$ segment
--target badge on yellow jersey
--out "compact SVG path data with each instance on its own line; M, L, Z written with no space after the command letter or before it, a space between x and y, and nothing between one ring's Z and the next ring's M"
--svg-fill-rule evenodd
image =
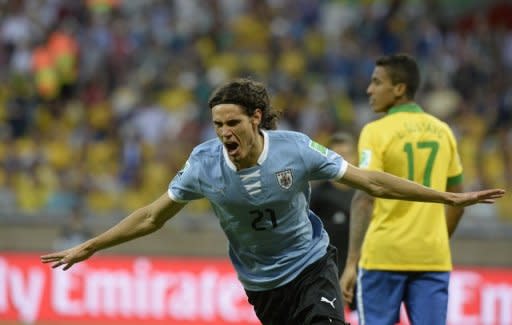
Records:
M359 167L362 168L368 168L370 165L372 155L372 151L368 149L363 149L360 154Z

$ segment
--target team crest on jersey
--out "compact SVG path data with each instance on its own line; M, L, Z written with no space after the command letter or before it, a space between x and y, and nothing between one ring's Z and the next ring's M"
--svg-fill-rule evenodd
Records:
M289 169L286 170L277 172L276 175L279 185L284 189L289 189L292 185L293 181L293 178L292 171Z

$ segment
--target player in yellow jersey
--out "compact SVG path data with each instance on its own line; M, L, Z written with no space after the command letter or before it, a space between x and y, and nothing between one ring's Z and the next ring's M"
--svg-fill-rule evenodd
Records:
M346 265L341 282L345 300L349 303L353 298L352 289L357 278L358 313L361 325L391 325L398 322L400 306L404 302L411 324L446 324L449 277L452 267L449 240L463 213L463 208L435 204L375 198L358 190L352 203L349 251ZM364 169L387 172L416 182L440 191L462 192L462 168L455 139L448 125L430 114L425 113L419 105L413 101L420 82L419 69L414 59L407 55L399 54L378 58L367 91L373 111L377 113L386 113L383 117L366 125L361 132L358 148L360 157L359 166ZM355 271L359 262L359 272Z

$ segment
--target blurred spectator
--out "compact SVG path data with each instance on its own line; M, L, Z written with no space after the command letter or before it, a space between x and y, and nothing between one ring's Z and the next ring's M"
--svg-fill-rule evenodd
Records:
M5 0L0 2L0 81L0 123L1 151L0 172L5 197L14 197L13 209L23 213L64 210L74 203L77 190L90 214L116 214L132 208L120 198L123 194L148 195L168 181L164 176L177 170L194 144L212 136L206 98L211 89L230 77L251 77L270 84L275 105L285 112L279 128L302 130L320 142L338 128L358 133L361 126L372 119L365 93L375 57L388 52L405 51L418 58L425 79L418 100L427 110L449 121L459 138L468 187L512 186L511 138L512 58L512 7L508 2L478 0L467 2L375 1L219 0L211 1L187 0L152 0L140 1L94 0L64 1ZM499 202L501 220L512 220L512 203ZM156 178L155 171L165 173ZM70 174L69 169L82 171Z
M57 76L58 77L61 89L61 96L66 99L70 99L73 94L73 89L77 81L78 65L78 45L69 30L65 25L64 28L57 29L50 34L48 41L47 48L50 53Z
M10 91L10 97L5 102L5 121L9 134L14 138L19 138L25 136L30 133L33 121L35 111L37 108L37 101L33 93L31 85L26 78L17 75L12 78L9 85Z
M35 83L38 94L42 99L50 101L56 99L60 93L60 89L58 72L55 66L51 51L46 43L41 43L33 50L32 61L32 69L35 79Z

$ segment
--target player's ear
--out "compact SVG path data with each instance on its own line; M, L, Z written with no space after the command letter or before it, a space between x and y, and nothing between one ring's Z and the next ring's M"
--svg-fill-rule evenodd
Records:
M404 83L398 83L393 86L393 90L395 97L396 98L400 98L404 96L405 96L406 92L406 84Z
M251 121L253 124L257 126L260 125L262 120L263 114L262 110L258 108L256 108L253 113L252 118L251 116Z

